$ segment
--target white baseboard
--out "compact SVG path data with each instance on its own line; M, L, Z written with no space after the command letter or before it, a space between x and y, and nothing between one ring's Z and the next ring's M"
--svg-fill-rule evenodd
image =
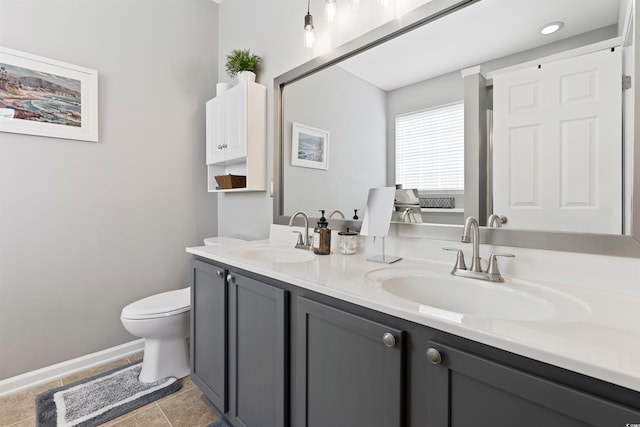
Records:
M144 348L144 339L142 338L127 343L93 353L63 362L9 378L0 381L0 397L20 390L65 377L74 373L122 358L143 350Z

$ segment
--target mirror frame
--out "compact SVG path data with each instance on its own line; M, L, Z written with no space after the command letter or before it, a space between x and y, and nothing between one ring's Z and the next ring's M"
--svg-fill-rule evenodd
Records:
M313 59L279 76L274 79L274 109L273 220L274 224L288 225L290 217L282 214L284 181L283 181L284 141L283 92L285 86L408 32L482 0L434 0L351 41L336 48L327 54ZM633 186L635 190L632 199L631 235L626 235L516 230L481 227L481 242L485 244L515 247L640 258L640 129L634 132L633 151ZM462 234L462 226L454 225L393 223L390 230L390 236L426 238L441 240L459 241ZM332 228L346 228L359 229L360 221L342 220L331 219ZM640 43L634 39L634 69L640 70ZM640 106L640 85L634 82L634 105ZM639 123L640 108L634 108L634 123ZM472 173L486 174L483 168L479 165ZM638 21L639 11L635 9L634 22Z

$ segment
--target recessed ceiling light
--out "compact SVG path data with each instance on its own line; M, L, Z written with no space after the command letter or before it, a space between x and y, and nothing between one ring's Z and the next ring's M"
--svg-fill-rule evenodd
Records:
M540 30L540 34L544 35L548 35L554 33L558 31L564 26L564 22L558 21L557 22L553 22L546 25Z

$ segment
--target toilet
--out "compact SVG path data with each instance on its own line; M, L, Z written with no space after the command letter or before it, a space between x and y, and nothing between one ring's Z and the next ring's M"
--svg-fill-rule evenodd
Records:
M124 307L121 313L121 321L126 330L133 335L144 338L145 343L142 369L138 379L145 383L154 382L169 375L180 379L190 374L189 359L187 345L187 339L189 335L191 294L190 287L153 295L134 302ZM214 246L222 244L233 244L244 240L228 237L212 237L204 239L205 246Z
M161 293L138 300L124 307L121 313L121 321L126 330L132 334L145 339L145 344L142 369L138 379L145 383L154 382L169 375L180 379L190 374L189 360L186 340L189 334L190 287Z

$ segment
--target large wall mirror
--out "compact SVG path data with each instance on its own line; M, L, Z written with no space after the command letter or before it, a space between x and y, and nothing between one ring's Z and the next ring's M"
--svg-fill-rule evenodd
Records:
M492 244L640 257L640 201L640 155L634 133L636 93L634 68L637 57L634 26L635 0L555 0L432 0L414 11L275 79L274 223L287 223L291 213L302 209L314 217L318 209L340 210L350 219L354 209L364 209L368 188L398 185L399 168L406 168L396 150L405 126L398 118L457 109L464 117L463 157L454 160L440 153L446 167L463 161L464 185L417 184L418 216L397 216L396 234L457 240L465 215L477 216L485 226L490 214L505 215L508 221L501 229L484 228L483 241ZM551 22L561 22L561 29L551 35L540 34L541 29ZM631 88L623 89L623 75L631 77ZM437 167L421 159L429 171ZM436 204L445 201L443 209Z

